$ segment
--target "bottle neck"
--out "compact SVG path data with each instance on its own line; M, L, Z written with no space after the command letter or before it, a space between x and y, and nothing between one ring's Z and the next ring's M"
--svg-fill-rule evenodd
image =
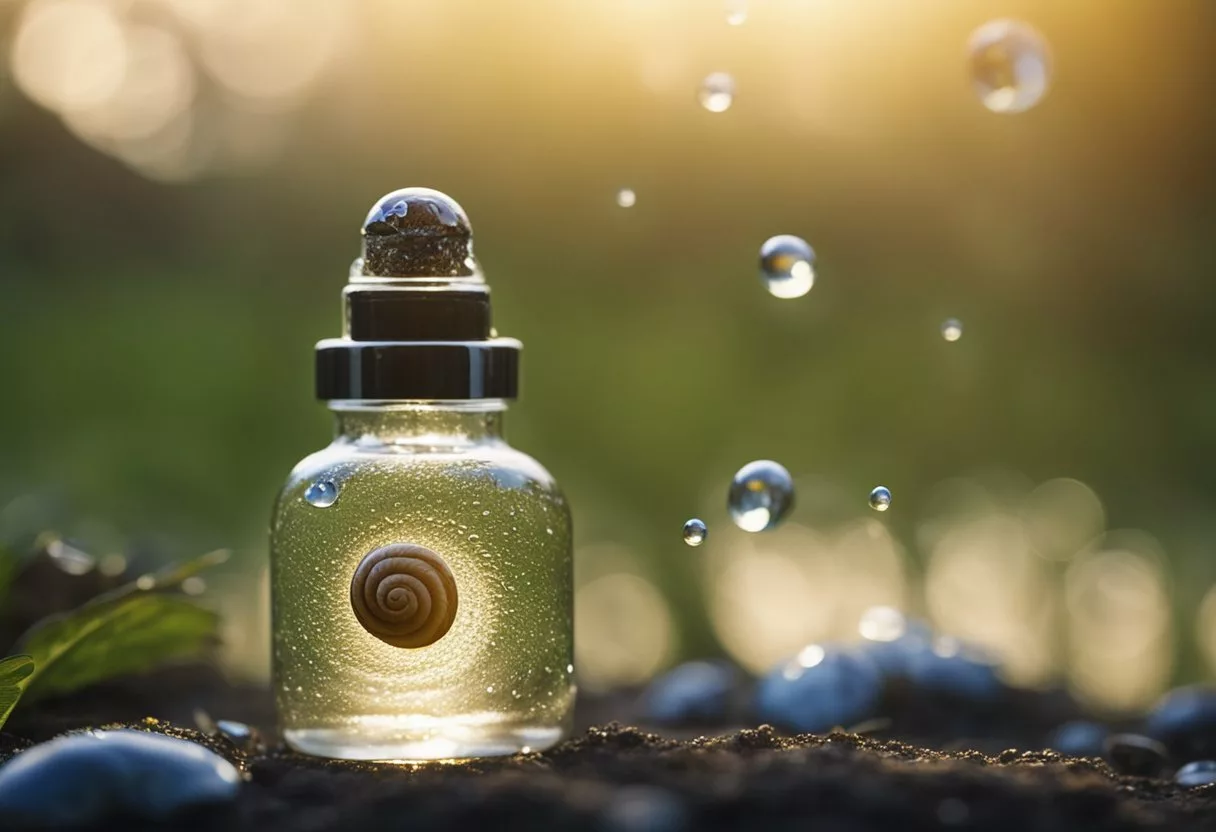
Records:
M507 405L503 399L479 399L475 400L379 401L330 401L329 406L336 419L336 442L357 445L361 449L379 449L448 448L503 442L503 418Z

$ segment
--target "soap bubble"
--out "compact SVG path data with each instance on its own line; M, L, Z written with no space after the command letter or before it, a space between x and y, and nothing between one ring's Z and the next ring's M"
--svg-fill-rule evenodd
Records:
M778 235L768 239L762 246L760 252L760 276L770 294L778 298L789 299L803 296L812 288L814 281L814 252L807 242L799 237L791 235Z
M1006 19L998 19L984 24L974 31L968 41L968 54L972 84L985 107L995 113L1020 113L1036 105L1047 92L1051 73L1050 51L1045 40L1034 28L1023 22Z
M336 484L328 480L319 480L310 484L304 494L304 500L314 507L325 508L331 506L338 500L339 490Z
M699 100L702 106L707 110L714 113L720 113L729 109L732 104L735 91L735 83L732 76L724 72L714 72L707 76L702 83L699 93Z
M941 335L947 342L954 342L959 340L963 333L963 326L961 321L955 318L949 318L942 323L940 329Z
M708 530L706 524L701 520L697 518L687 520L683 527L683 538L685 543L690 546L695 547L701 545L705 540L708 534Z
M732 26L739 26L746 22L748 14L748 5L747 0L726 0L725 4L726 18L727 23Z
M884 486L876 486L870 493L869 498L869 504L872 509L881 512L885 512L890 506L892 498L890 490Z
M778 463L768 460L757 460L744 465L734 476L728 494L728 508L735 524L744 531L757 532L768 530L779 524L794 503L794 486L789 472Z
M622 188L617 192L616 199L617 204L622 208L628 208L633 207L636 203L636 194L631 188Z

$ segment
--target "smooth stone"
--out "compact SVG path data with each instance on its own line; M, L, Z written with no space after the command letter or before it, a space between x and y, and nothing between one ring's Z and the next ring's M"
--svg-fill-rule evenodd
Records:
M1119 773L1133 776L1150 777L1158 777L1169 764L1168 751L1164 745L1149 737L1133 734L1118 734L1108 737L1105 746L1105 755L1112 766Z
M239 746L247 745L254 739L256 732L251 726L240 722L228 720L217 720L215 724L216 732L234 745Z
M909 655L906 674L912 684L923 691L981 701L995 699L1004 688L997 673L997 664L980 651L951 639L938 639L931 649L916 651Z
M907 676L909 664L916 653L931 649L934 637L932 628L925 620L909 617L895 610L883 607L870 609L864 614L862 622L859 626L864 639L857 647L871 657L887 678L903 678ZM866 618L880 612L884 614L878 623L889 625L899 622L901 632L894 638L878 638L866 634ZM885 628L879 626L878 633Z
M1179 769L1175 775L1175 782L1179 785L1189 788L1199 787L1216 783L1216 760L1200 760L1190 762Z
M1216 688L1203 685L1193 685L1174 689L1163 696L1148 715L1145 724L1145 733L1165 744L1179 761L1210 759L1216 757Z
M910 668L916 656L931 649L931 639L923 638L918 635L906 635L892 641L863 641L857 648L869 656L887 679L908 678Z
M1047 747L1062 754L1075 757L1101 757L1105 751L1105 744L1110 732L1106 725L1086 720L1078 720L1065 723L1055 729L1048 741Z
M73 824L90 823L119 814L160 819L188 806L231 801L237 796L241 776L227 760L194 743L157 734L125 729L65 735L22 752L0 767L0 815L45 824Z
M644 714L650 721L661 724L721 722L728 718L732 698L737 682L737 673L732 666L721 662L691 661L680 665L656 679L649 686L644 696Z
M848 728L875 716L883 685L882 673L872 659L863 651L832 646L811 645L761 679L756 690L755 709L759 721L772 723L801 732L823 732L838 728Z
M688 827L688 814L681 800L674 794L658 787L638 785L624 787L614 795L602 815L602 827L609 832L677 832Z

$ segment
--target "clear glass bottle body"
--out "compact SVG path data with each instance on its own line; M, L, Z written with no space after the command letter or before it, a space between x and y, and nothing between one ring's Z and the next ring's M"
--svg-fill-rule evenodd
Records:
M536 461L509 446L501 436L502 400L459 402L330 403L338 418L338 436L329 447L306 458L294 468L275 506L271 536L274 683L281 728L289 746L306 753L347 759L410 760L500 755L549 747L568 733L573 704L571 523L567 503L551 477ZM459 595L450 629L434 643L418 648L393 647L364 628L352 608L351 585L356 568L368 553L396 542L420 545L440 555L450 570ZM337 488L337 499L323 507L304 498L311 484L328 482Z

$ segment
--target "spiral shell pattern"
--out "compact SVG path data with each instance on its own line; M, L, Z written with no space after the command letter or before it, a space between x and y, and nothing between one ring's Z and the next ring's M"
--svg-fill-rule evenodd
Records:
M446 634L454 620L458 601L457 588L453 574L441 556L429 549L415 544L395 543L378 548L365 555L356 568L351 581L351 605L358 621L370 634L391 645L404 648L419 648L432 644Z

